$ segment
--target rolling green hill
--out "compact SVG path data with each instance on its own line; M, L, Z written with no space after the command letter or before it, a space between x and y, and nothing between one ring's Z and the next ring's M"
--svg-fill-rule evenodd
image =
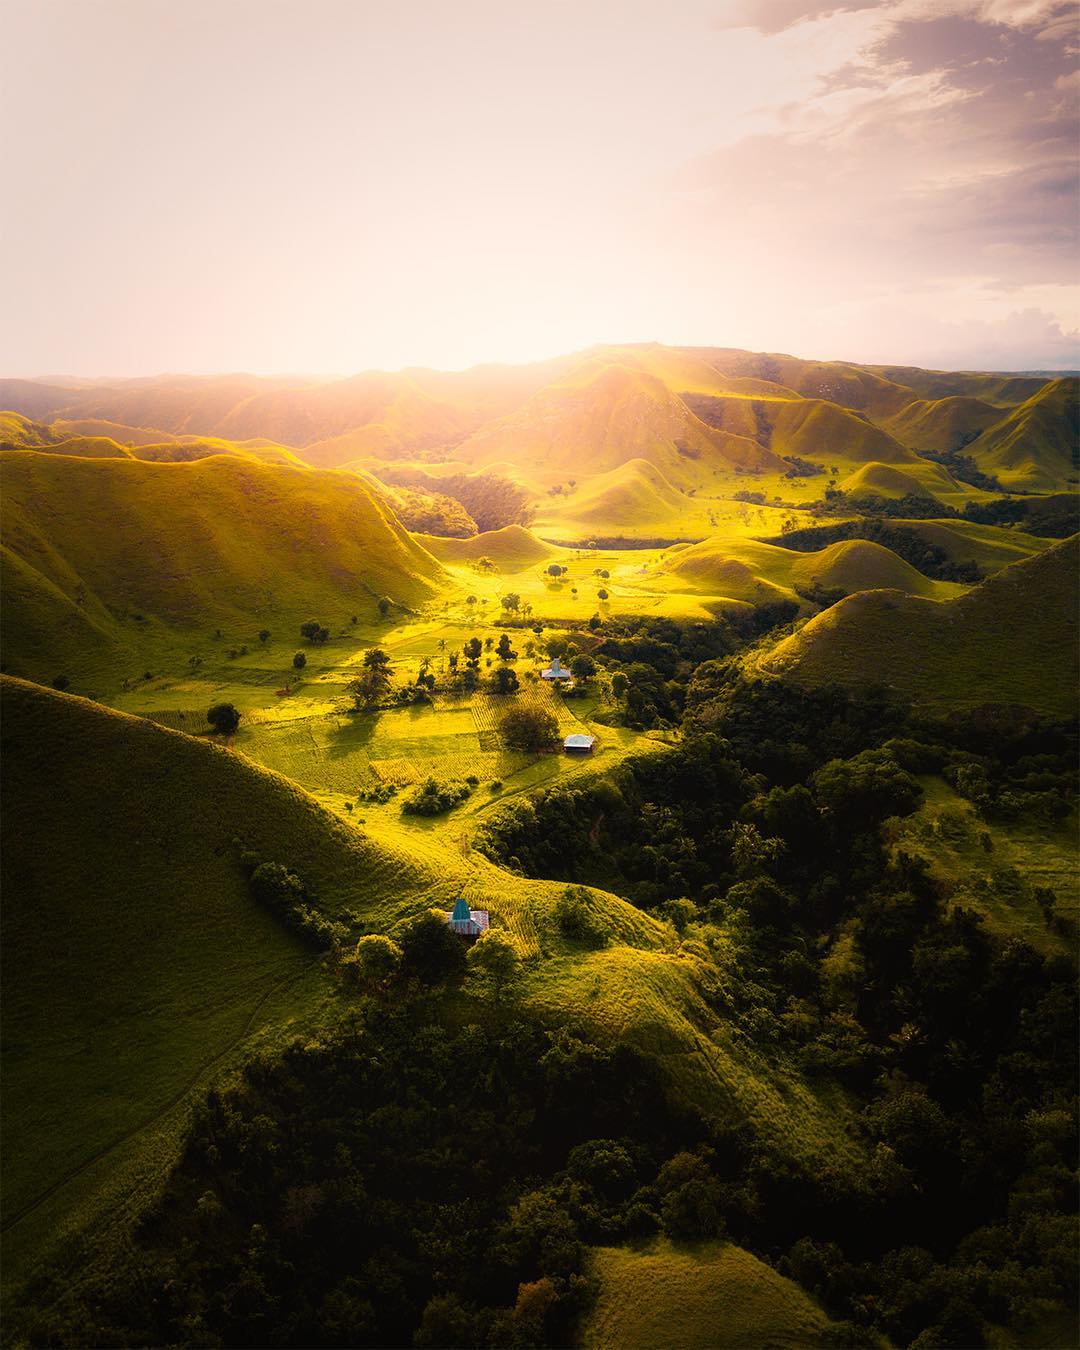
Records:
M2 632L8 670L44 679L93 667L104 648L147 653L169 633L242 626L244 633L271 619L294 626L312 617L344 625L352 614L370 616L380 595L406 607L424 603L447 581L439 563L414 541L355 475L265 464L220 455L190 463L147 463L124 459L91 460L14 450L4 456L2 519L6 551L16 561L3 569ZM82 643L90 628L95 636L92 653Z
M920 399L905 406L888 424L894 436L904 444L917 451L950 452L959 450L1001 418L1001 409L974 397L957 395L933 400Z
M826 590L841 590L847 594L884 587L899 589L910 595L938 598L955 595L958 587L929 579L885 546L857 538L834 543L815 552L802 552L755 540L717 537L675 552L655 570L708 593L756 604L797 597L797 592L816 585Z
M506 460L521 464L537 481L558 480L581 473L606 473L641 459L678 482L692 483L708 467L783 468L781 461L740 433L729 434L706 426L659 378L616 362L593 361L557 383L545 387L514 414L475 433L455 450L456 457L481 465Z
M534 564L538 565L555 556L557 550L546 544L529 530L519 525L511 525L498 530L483 532L466 539L441 538L427 535L417 535L417 541L443 563L458 564L476 563L486 557L500 570L512 572Z
M815 686L831 682L849 685L881 684L920 705L944 708L1001 704L1026 706L1044 714L1073 715L1076 694L1079 535L1002 570L955 601L935 602L886 589L853 595L816 617L761 660L760 670L799 684Z
M422 865L345 828L294 785L219 747L6 676L1 683L4 763L3 938L4 1131L3 1178L5 1281L15 1277L25 1255L64 1229L87 1197L196 1090L205 1090L207 1074L265 1027L288 1024L319 993L308 977L314 957L250 898L234 840L263 858L284 862L302 877L320 906L334 914L353 906L373 921L392 919L400 896L432 882Z
M599 1296L583 1327L581 1343L585 1350L650 1350L661 1345L673 1350L797 1350L827 1344L824 1335L830 1321L820 1308L797 1286L750 1253L730 1243L706 1243L689 1247L674 1247L668 1240L657 1240L644 1250L608 1247L594 1250L591 1271L599 1283Z
M1062 379L1047 383L1022 404L985 431L965 449L983 470L994 474L1006 487L1021 491L1052 492L1074 487L1078 480L1077 448L1080 443L1080 406L1075 379Z

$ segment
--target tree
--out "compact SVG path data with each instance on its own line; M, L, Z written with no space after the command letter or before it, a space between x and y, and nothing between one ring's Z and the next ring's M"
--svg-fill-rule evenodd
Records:
M258 640L264 645L270 636L270 630L262 629L258 633Z
M520 608L520 596L516 593L509 593L501 598L501 606L509 613L516 613Z
M465 669L462 673L462 687L465 692L472 693L479 687L480 681L479 673L475 666L470 664Z
M391 688L391 677L385 664L368 664L365 658L363 671L347 686L349 692L353 695L357 708L365 711L375 707Z
M466 955L463 943L450 929L445 914L436 910L428 910L412 921L401 935L402 967L403 973L425 984L434 985L449 977L461 974L465 970Z
M505 744L511 748L533 753L555 748L559 741L559 725L553 714L543 708L527 705L512 708L500 720L499 729Z
M516 945L510 936L497 930L490 930L481 936L468 953L467 966L470 974L491 987L496 1007L500 1004L504 992L515 985L521 974L521 962Z
M474 636L468 639L463 648L463 651L468 661L478 661L482 653L483 648L481 641L478 637Z
M504 665L496 668L492 675L491 684L493 692L504 695L516 692L519 687L519 682L517 674L511 667Z
M207 720L215 732L222 734L230 734L236 730L240 722L241 714L232 703L222 703L212 706L207 713Z
M310 621L300 625L300 635L313 644L323 643L329 639L329 630L317 621Z
M379 993L384 991L399 971L403 958L402 948L391 939L383 935L367 935L357 941L352 967L358 984L368 992Z
M292 661L293 669L300 670L306 666L307 660L306 655L303 651L299 651L294 654Z
M466 604L471 607L477 605L477 597L474 595L469 595L466 599Z
M376 647L368 650L363 657L363 667L370 669L385 669L389 666L390 658L384 650Z
M556 578L560 577L567 569L559 564L555 563L550 563L546 569L547 575Z
M587 655L583 653L574 657L569 666L575 679L584 682L596 674L596 666L593 660Z
M612 695L620 701L627 694L629 686L629 681L627 676L624 672L618 671L612 675L611 682Z
M510 639L508 634L503 633L500 638L496 648L497 655L504 661L508 661L517 659L517 654L512 648Z
M61 674L55 677L53 681L53 688L61 692L69 689L70 681L68 676Z
M607 590L601 587L597 592L597 598L602 602L609 600L609 594Z
M378 599L377 605L381 618L386 618L389 613L392 606L392 602L389 598L384 596Z

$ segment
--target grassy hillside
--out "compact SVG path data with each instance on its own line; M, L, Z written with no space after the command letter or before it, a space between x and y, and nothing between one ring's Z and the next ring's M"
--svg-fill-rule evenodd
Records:
M76 638L88 623L119 648L141 650L167 629L205 630L242 623L245 631L262 623L295 626L309 618L345 625L351 615L370 616L380 595L407 607L425 602L447 580L438 563L408 535L355 475L267 465L220 455L193 463L146 463L117 459L85 460L22 451L8 453L3 462L3 533L7 549L20 561L3 574L3 639L8 670L49 680L61 669L73 673L88 664ZM41 626L41 616L50 611L66 615L62 624Z
M52 444L59 438L47 427L35 422L19 413L8 411L0 411L0 449L45 447Z
M1076 485L1078 478L1077 448L1080 443L1080 406L1075 378L1051 381L982 434L965 449L983 470L996 476L1008 489L1032 492L1060 491Z
M511 525L498 530L484 532L467 539L453 539L424 535L417 535L417 541L442 562L452 564L474 564L486 557L501 571L512 572L534 565L538 565L555 556L557 550L546 544L529 530L519 525Z
M666 1240L659 1240L642 1250L608 1247L594 1250L591 1271L599 1282L599 1296L582 1329L581 1344L588 1350L650 1350L661 1345L671 1350L792 1350L822 1345L829 1318L801 1289L750 1253L730 1243L708 1243L693 1247L674 1247Z
M759 541L717 537L672 553L656 570L696 589L755 604L797 597L797 591L817 585L827 590L838 589L848 593L890 586L912 595L936 598L957 595L958 587L929 579L885 546L864 540L845 540L813 552L802 552Z
M877 461L873 461L860 467L857 471L841 481L840 488L854 499L877 496L888 498L899 498L909 495L931 497L935 495L924 482L921 474ZM948 489L956 486L948 476L935 465L928 465L932 472L931 476L939 481Z
M862 590L892 588L913 595L938 598L944 589L941 584L926 577L888 548L873 542L862 540L836 542L817 553L799 555L792 561L790 574L793 583L803 586L817 584L827 589L840 589L850 594Z
M5 1280L16 1277L23 1256L69 1220L107 1170L111 1176L138 1135L155 1130L218 1064L270 1023L288 1024L318 991L304 980L314 958L250 898L234 839L263 858L283 861L298 873L327 911L357 907L369 921L395 914L398 895L431 882L423 867L347 830L295 786L222 749L81 700L7 678L0 683L5 771L2 930L5 1059L3 1188Z
M559 481L585 473L606 473L639 458L677 480L693 481L703 469L719 463L726 467L784 467L756 443L738 434L726 435L705 425L659 378L616 362L593 361L557 383L542 389L513 415L479 431L457 448L455 455L472 463L487 464L508 459L524 466L539 481Z
M969 396L956 395L933 400L919 399L909 404L887 422L892 434L905 445L915 450L947 453L959 450L1001 418L1001 409L988 402Z
M988 703L1025 705L1043 713L1069 716L1075 711L1078 593L1078 535L1001 571L956 600L937 603L890 590L866 592L848 598L815 618L762 659L760 669L798 684L818 685L830 682L853 685L880 683L919 704L937 707L971 707Z

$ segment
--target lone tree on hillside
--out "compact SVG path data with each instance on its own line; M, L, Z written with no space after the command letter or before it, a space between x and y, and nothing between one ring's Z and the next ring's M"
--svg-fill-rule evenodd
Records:
M504 661L513 660L517 658L517 654L512 648L510 639L508 634L503 633L500 638L496 648L497 655Z
M468 639L463 648L464 653L468 661L478 661L481 655L483 649L481 641L478 637L474 636Z
M300 670L306 666L307 660L306 654L302 651L299 651L294 654L292 661L293 669Z
M568 568L557 563L550 563L546 569L546 574L554 578L558 578L568 571Z
M493 692L504 695L516 692L519 687L519 682L517 674L511 667L503 665L496 668L492 676L491 685Z
M350 966L351 972L357 984L366 992L377 994L383 993L399 971L402 963L403 955L401 947L391 939L382 935L367 935L359 939Z
M212 706L207 713L207 720L214 731L223 734L230 734L236 730L240 722L241 715L234 705L230 703L222 703Z
M501 606L509 613L516 613L520 608L520 597L518 593L511 592L501 598Z
M265 629L261 629L258 634L259 643L265 644L270 636L270 630Z
M505 744L510 748L535 753L556 748L559 742L559 727L555 716L544 708L527 705L511 709L500 720L499 729Z
M389 613L392 606L392 602L389 598L384 596L379 599L377 603L378 609L381 617L386 618Z
M365 654L363 660L363 669L360 675L348 685L349 692L353 694L357 707L364 711L375 706L389 689L391 682L389 667L390 659L386 652L378 648L371 648Z
M471 978L478 978L491 988L496 1007L501 1003L503 993L514 986L521 976L521 962L516 945L510 936L500 931L487 930L467 953L467 969Z
M402 970L405 975L428 985L434 985L445 979L462 974L465 968L466 952L461 940L449 928L445 915L437 911L427 911L412 921L401 936Z
M322 625L317 621L310 621L300 625L300 635L314 644L321 644L326 642L330 636L329 629Z

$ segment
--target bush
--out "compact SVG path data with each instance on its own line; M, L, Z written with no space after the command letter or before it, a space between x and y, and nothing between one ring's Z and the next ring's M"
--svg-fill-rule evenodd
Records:
M555 914L561 932L567 937L593 949L601 948L607 944L609 935L586 890L580 887L569 887L557 903Z
M307 660L306 654L302 651L297 651L292 660L293 667L297 670L301 670L306 666Z
M330 920L308 905L305 887L299 877L277 862L264 862L255 868L250 878L250 886L254 898L273 913L302 938L316 947L327 949L344 939L345 931L344 926Z
M471 789L466 783L444 783L430 776L425 782L417 787L403 802L402 811L407 814L415 814L425 816L432 816L446 812L463 801L470 795Z
M559 727L555 716L543 708L527 706L510 709L499 721L499 731L507 747L533 753L556 748L559 742Z
M437 910L429 910L415 918L401 934L400 945L402 956L401 968L404 974L429 985L434 985L451 976L463 974L467 957L465 944L449 927L446 916Z
M223 734L229 734L235 731L239 725L241 715L234 705L230 703L222 703L212 706L207 713L207 720L214 731Z

